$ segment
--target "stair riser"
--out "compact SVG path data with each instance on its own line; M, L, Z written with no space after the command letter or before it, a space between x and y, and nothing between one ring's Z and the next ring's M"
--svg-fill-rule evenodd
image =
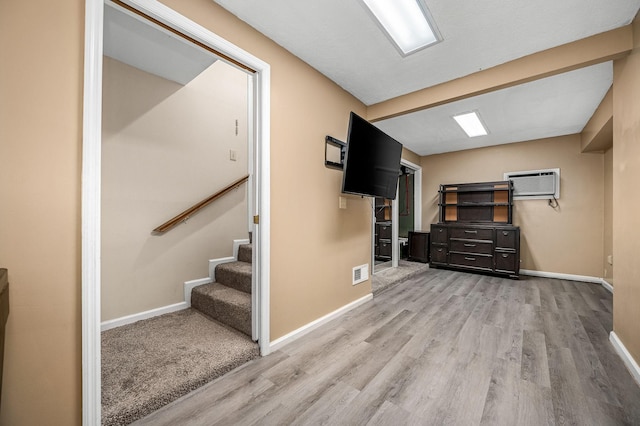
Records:
M244 261L242 262L252 263L252 246L250 245L240 245L238 251L238 261Z
M221 323L229 326L251 337L251 308L233 305L206 294L203 294L197 291L193 291L191 296L192 300L192 307L204 314Z
M246 293L251 293L252 291L251 274L244 274L236 272L237 271L228 270L218 267L215 274L216 278L216 282L220 283L224 285Z

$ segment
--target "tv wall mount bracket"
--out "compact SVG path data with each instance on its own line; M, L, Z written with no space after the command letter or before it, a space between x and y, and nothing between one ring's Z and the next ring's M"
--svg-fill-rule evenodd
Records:
M332 168L340 170L344 170L344 162L346 151L346 143L327 135L325 138L325 167Z

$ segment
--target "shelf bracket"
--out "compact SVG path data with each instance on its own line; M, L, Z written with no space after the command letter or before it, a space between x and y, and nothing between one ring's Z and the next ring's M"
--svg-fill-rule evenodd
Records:
M327 135L325 138L325 166L329 168L335 168L333 169L343 170L344 166L344 162L346 151L346 143Z

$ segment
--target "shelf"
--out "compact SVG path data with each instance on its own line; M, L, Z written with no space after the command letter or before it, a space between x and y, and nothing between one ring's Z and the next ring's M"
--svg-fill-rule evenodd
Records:
M501 191L508 191L508 187L507 186L501 187L491 186L487 186L485 187L481 187L465 189L451 189L447 188L446 191L447 193L470 192L478 192ZM458 187L460 186L459 184Z
M445 192L467 192L484 191L505 190L509 190L510 185L510 181L495 181L491 182L470 183L458 184L444 184L440 186L447 191Z
M495 182L487 182L440 185L438 206L440 211L439 222L444 223L458 222L465 223L487 223L491 222L507 224L512 223L512 208L513 204L512 185L511 181L497 181Z
M470 202L468 203L453 203L437 204L440 206L447 207L451 206L452 207L464 207L485 206L510 206L510 204L508 203L502 203L486 202L474 203Z

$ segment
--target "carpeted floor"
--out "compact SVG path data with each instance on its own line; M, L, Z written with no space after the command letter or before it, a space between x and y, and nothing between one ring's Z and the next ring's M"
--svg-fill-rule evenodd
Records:
M400 260L397 268L387 268L373 274L372 279L372 291L375 296L382 291L396 284L404 281L424 271L429 269L428 264L403 260Z
M259 356L259 347L243 334L214 322L191 308L106 331L102 333L102 425L127 425L231 370Z

